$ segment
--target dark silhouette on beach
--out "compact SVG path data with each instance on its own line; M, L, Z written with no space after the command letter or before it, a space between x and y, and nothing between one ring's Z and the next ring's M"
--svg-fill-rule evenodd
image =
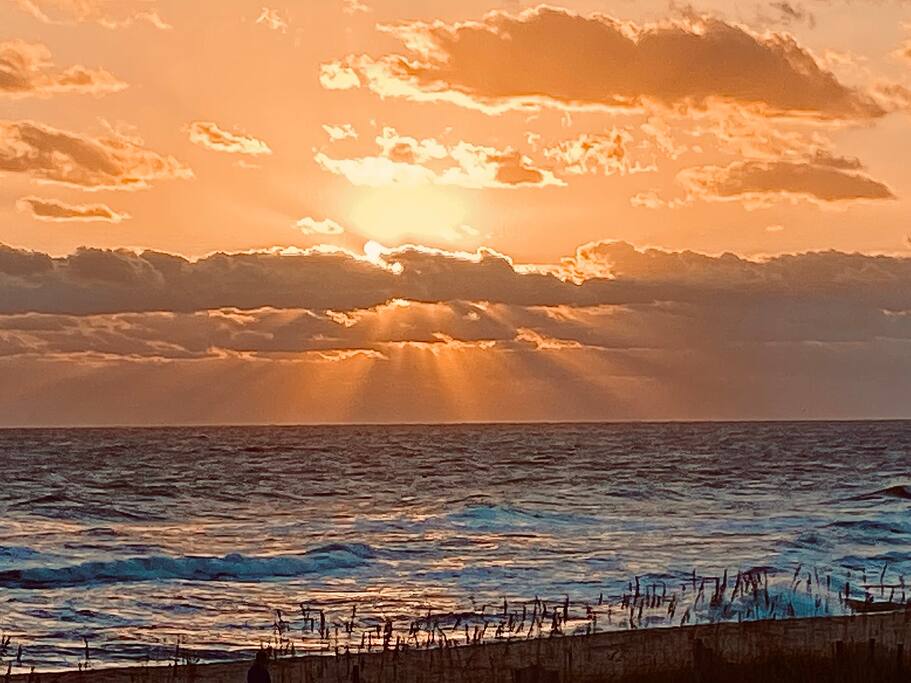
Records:
M269 655L267 650L260 650L257 654L254 663L249 670L247 676L247 683L271 683L271 678L268 669L268 665Z

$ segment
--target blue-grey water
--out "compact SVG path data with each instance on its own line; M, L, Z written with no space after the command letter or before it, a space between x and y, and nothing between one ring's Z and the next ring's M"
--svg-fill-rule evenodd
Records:
M680 589L699 577L758 568L789 606L773 617L840 612L844 607L836 597L846 581L902 585L911 569L911 425L907 422L285 427L56 430L0 430L0 629L12 642L0 655L4 668L23 645L21 667L66 668L84 662L86 641L93 664L168 659L177 644L204 660L235 658L275 638L276 610L281 610L282 634L297 650L334 648L339 639L360 643L361 630L391 617L398 632L418 615L469 612L488 614L535 597L597 607L599 628L629 628L616 606L634 579ZM735 606L722 615L693 604L691 620L756 618L768 615ZM311 630L309 619L321 609L332 632L327 640ZM358 627L351 636L334 627L350 620L354 604ZM794 575L811 577L811 587L795 589ZM682 606L672 619L653 618L654 625L680 622Z

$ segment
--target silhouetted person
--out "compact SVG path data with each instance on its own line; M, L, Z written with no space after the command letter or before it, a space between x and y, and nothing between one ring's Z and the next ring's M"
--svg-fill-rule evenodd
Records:
M267 650L260 650L257 654L254 663L249 670L247 676L247 683L271 683L271 678L268 669L268 663L269 655Z

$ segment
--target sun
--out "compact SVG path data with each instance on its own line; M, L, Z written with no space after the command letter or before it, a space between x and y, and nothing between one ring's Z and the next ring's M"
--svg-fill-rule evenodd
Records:
M348 222L352 229L367 238L386 244L395 244L410 240L419 240L430 242L468 244L478 237L478 231L466 224L470 213L465 200L450 189L434 187L387 187L380 189L360 189L351 205Z

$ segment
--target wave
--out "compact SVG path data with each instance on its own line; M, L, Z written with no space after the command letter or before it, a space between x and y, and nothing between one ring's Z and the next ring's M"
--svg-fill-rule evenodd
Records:
M557 526L584 525L598 523L594 518L571 514L540 511L531 511L509 506L489 504L471 505L459 511L446 515L446 520L454 525L480 530L493 531L500 529L529 528L553 525Z
M6 563L27 560L31 560L41 555L39 551L33 549L26 546L0 546L0 562Z
M860 520L841 520L833 522L827 526L849 532L856 532L860 534L887 537L902 534L907 534L911 533L911 525L906 522L897 520L877 520L864 519Z
M9 505L9 509L29 508L40 505L50 505L71 502L65 495L58 492L59 493L51 493L26 499L20 500L13 502Z
M75 517L90 519L98 519L110 521L158 521L165 519L160 515L154 514L146 510L134 511L112 504L108 501L101 503L94 503L69 496L65 493L58 492L14 501L8 505L8 510L24 510L33 515L53 519L71 519ZM132 491L137 495L142 495L142 491Z
M911 562L911 552L894 550L873 555L866 555L850 554L840 558L837 562L840 566L857 571L868 569L872 572L878 572L884 565L893 568L897 568L906 563Z
M255 557L231 554L222 557L192 556L173 557L165 556L150 556L108 561L96 561L61 567L35 567L0 571L0 587L27 589L48 589L146 581L190 580L195 581L257 581L275 578L288 578L312 574L330 574L367 565L377 555L369 545L356 544L332 544L313 549L302 555Z

